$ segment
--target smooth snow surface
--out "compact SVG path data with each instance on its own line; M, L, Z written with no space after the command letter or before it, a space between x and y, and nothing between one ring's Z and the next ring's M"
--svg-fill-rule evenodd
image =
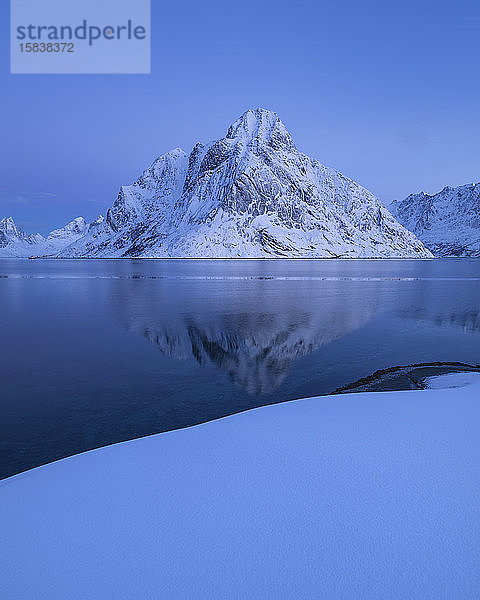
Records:
M457 373L453 373L437 376L430 377L425 380L425 383L429 389L434 389L457 388L466 386L475 383L480 382L480 374L475 372L461 372Z
M356 394L313 398L260 408L199 426L119 444L72 457L3 481L0 487L1 564L0 597L10 600L129 599L402 599L478 599L480 595L480 383L456 389Z

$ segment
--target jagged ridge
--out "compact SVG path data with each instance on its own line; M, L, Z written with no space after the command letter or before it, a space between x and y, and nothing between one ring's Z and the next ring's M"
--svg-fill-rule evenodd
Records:
M34 234L28 234L19 226L14 221L12 217L8 217L0 220L0 257L17 257L42 256L55 256L66 247L85 236L91 229L93 224L87 225L83 217L77 217L62 228L54 230L45 237L38 233ZM100 216L95 223L103 221L103 217Z
M418 194L412 194L402 201L396 201L391 205L392 212L402 225L414 232L436 256L480 256L480 184L473 183L455 188L446 187L437 194L429 195L422 192Z
M286 128L276 114L264 109L247 111L231 125L225 137L205 145L197 144L188 157L182 150L176 149L158 158L133 185L122 187L114 204L108 211L105 220L90 225L84 235L57 253L62 257L168 257L261 258L265 257L318 258L424 258L432 255L415 236L400 225L372 193L338 172L299 152Z

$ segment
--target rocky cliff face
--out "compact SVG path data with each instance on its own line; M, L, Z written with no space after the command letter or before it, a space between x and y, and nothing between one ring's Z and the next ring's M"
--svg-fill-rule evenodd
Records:
M105 220L92 227L78 240L58 253L65 257L181 257L256 258L271 257L308 258L431 257L430 253L416 237L399 224L375 196L355 182L298 151L288 131L275 113L262 109L246 111L229 129L224 138L205 145L197 144L188 157L182 150L176 149L157 159L133 185L122 187Z
M402 225L415 233L432 252L435 256L480 256L480 184L470 184L455 188L447 187L437 194L429 195L422 192L418 194L412 194L402 201L395 201L391 207L392 212Z

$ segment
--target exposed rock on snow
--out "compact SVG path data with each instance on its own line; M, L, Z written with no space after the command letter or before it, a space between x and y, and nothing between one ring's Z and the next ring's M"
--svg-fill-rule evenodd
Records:
M226 137L205 145L197 144L188 157L182 150L176 149L158 158L133 185L122 187L104 222L93 228L83 237L60 252L62 257L304 257L308 258L355 257L431 257L430 253L416 237L400 225L374 195L350 179L297 151L291 136L275 113L262 109L246 111L228 130Z
M355 392L370 392L400 390L416 390L434 387L437 389L451 387L459 387L474 382L480 382L480 366L459 362L437 361L405 365L401 365L379 370L350 384L340 387L332 393L341 394ZM430 382L439 382L432 386ZM451 381L453 385L447 385Z
M445 187L440 193L429 195L424 193L412 194L402 201L395 201L390 207L393 214L403 226L415 233L436 256L480 256L480 184L470 184L455 188Z

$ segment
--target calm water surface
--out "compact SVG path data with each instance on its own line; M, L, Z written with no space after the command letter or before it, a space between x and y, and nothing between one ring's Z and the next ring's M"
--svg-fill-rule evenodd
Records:
M381 368L402 364L435 361L480 362L480 259L413 261L286 261L90 260L0 260L0 478L97 446L198 423L257 406L329 392Z

